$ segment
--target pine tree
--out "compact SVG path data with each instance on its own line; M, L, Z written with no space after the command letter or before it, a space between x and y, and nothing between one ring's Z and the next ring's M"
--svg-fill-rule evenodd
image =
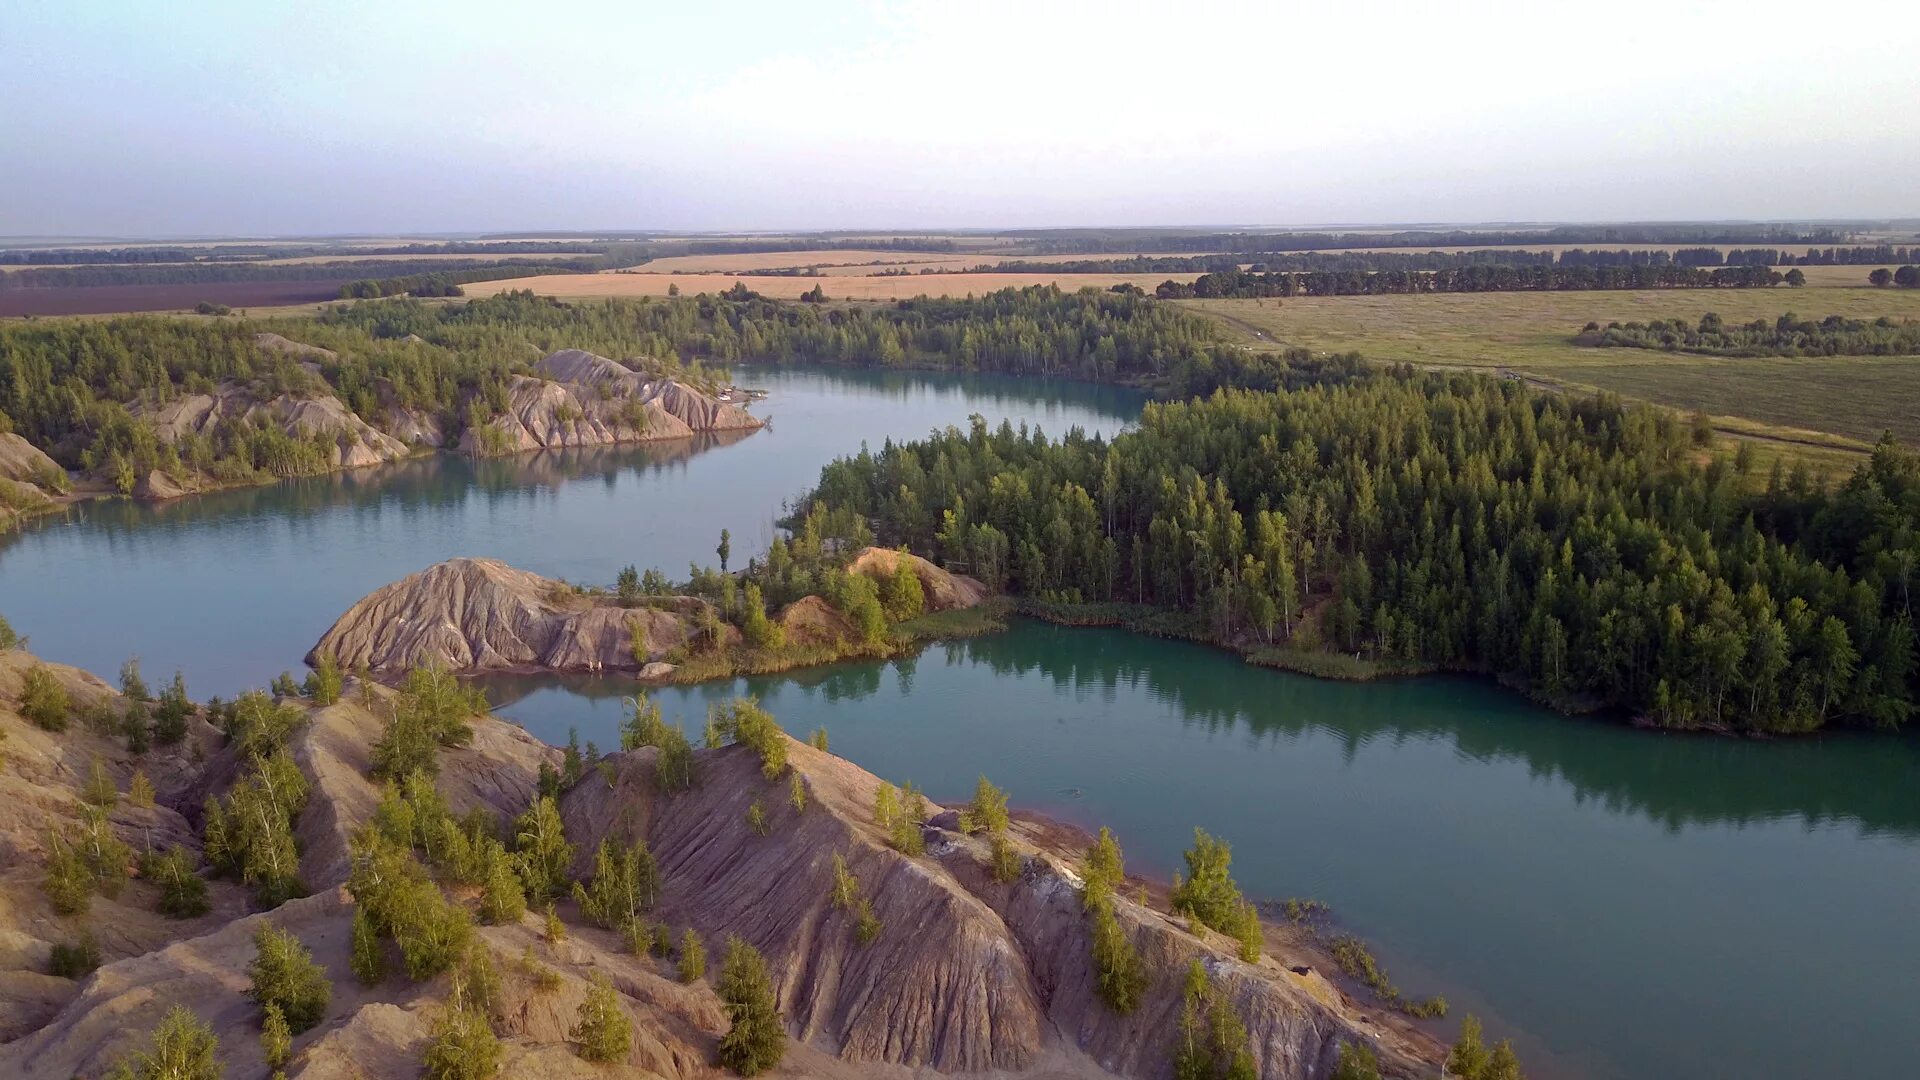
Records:
M631 1051L633 1039L632 1022L620 1004L618 996L604 974L595 971L588 993L579 1010L577 1023L569 1034L578 1044L577 1051L580 1057L590 1062L607 1063L625 1060Z
M153 1031L151 1051L136 1051L120 1061L108 1075L111 1080L221 1080L225 1071L217 1058L219 1044L210 1027L185 1006L175 1005Z
M685 931L680 944L677 972L679 980L683 983L691 983L703 977L705 972L705 947L699 936L692 927L688 927Z
M278 1071L285 1067L291 1056L293 1034L280 1006L276 1004L270 1004L265 1007L261 1040L264 1059L269 1070Z
M331 989L324 972L298 938L288 931L264 923L254 934L256 957L248 969L252 982L249 996L263 1008L277 1007L291 1031L297 1034L315 1026L324 1015L330 1001Z
M731 1027L720 1043L719 1053L721 1064L742 1076L753 1076L777 1066L783 1057L787 1035L775 998L773 987L760 954L741 937L732 936L728 939L718 991L731 1020Z

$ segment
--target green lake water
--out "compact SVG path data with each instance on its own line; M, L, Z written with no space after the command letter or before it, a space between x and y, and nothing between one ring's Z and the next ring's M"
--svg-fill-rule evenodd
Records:
M696 733L709 702L755 693L797 734L827 726L834 750L897 782L912 779L937 799L963 799L981 772L1011 791L1015 804L1117 831L1135 868L1169 874L1197 824L1232 842L1239 882L1256 898L1313 897L1333 905L1340 926L1363 935L1407 994L1445 993L1458 1015L1479 1012L1495 1035L1514 1035L1534 1076L1909 1076L1920 1050L1911 1004L1920 981L1920 744L1911 738L1841 735L1779 743L1664 736L1552 715L1482 680L1444 677L1350 686L1249 667L1220 651L1106 630L1072 630L1019 621L1006 634L933 646L917 657L664 691L657 698ZM478 463L450 457L149 507L103 502L0 540L0 608L45 656L110 674L128 654L141 654L150 681L183 668L197 697L259 684L297 660L338 613L366 591L453 554L494 556L543 573L606 583L621 566L708 562L720 527L732 530L736 559L765 546L781 501L805 489L831 456L981 415L1112 432L1137 413L1141 398L1120 391L1026 380L804 373L745 374L771 391L772 430L722 444L545 454ZM613 746L627 684L612 679L489 680L501 712L555 743L569 732Z

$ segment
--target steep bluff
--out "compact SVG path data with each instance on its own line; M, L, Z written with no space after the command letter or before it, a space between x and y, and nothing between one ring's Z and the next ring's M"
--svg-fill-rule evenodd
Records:
M332 440L331 463L334 468L360 468L406 457L410 452L406 444L370 426L331 393L273 393L230 381L210 393L184 393L162 402L142 401L132 404L130 412L149 423L162 441L173 445L189 433L208 434L222 422L250 422L274 427L286 434L299 437L322 436Z
M766 422L745 411L671 379L651 379L620 364L581 350L564 350L545 357L534 366L534 376L516 376L509 384L506 409L482 426L463 435L459 449L472 453L505 453L544 448L587 446L630 441L680 439L704 432L751 430Z
M919 1072L1006 1077L1164 1076L1176 1036L1181 972L1198 957L1248 1021L1259 1075L1277 1080L1325 1080L1342 1040L1375 1044L1391 1075L1413 1075L1438 1049L1399 1022L1361 1008L1315 975L1297 975L1270 958L1244 965L1222 940L1197 937L1176 920L1121 898L1118 914L1154 975L1141 1009L1115 1017L1095 998L1073 849L1030 821L1014 826L1022 871L1012 883L995 883L982 840L937 827L939 807L929 808L927 855L912 858L889 849L871 811L879 780L851 763L789 739L789 775L770 780L748 746L698 750L693 789L667 795L656 781L657 751L649 748L605 756L560 796L576 877L589 877L598 840L647 840L658 861L663 891L650 917L697 930L716 950L728 935L740 934L765 954L792 1043L777 1075L847 1077ZM254 929L267 922L295 933L332 980L334 996L318 1026L295 1041L292 1080L416 1077L434 1012L450 991L447 977L415 983L397 974L369 987L356 982L348 963L353 902L344 889L347 837L371 819L380 794L366 772L392 690L352 682L340 703L306 712L287 744L313 791L297 825L306 897L257 913L237 886L214 882L214 911L179 923L153 914L151 887L139 881L83 916L55 917L37 897L44 856L31 838L75 812L80 760L102 755L122 774L132 762L113 740L73 731L50 737L16 715L23 671L37 662L17 650L0 654L0 728L15 768L0 776L14 813L0 833L13 846L0 874L1 1075L37 1080L100 1075L177 1003L187 1003L215 1030L229 1078L264 1080L256 1006L246 997ZM567 1037L592 975L607 977L636 1030L621 1076L718 1076L713 1060L728 1019L708 981L679 984L665 960L637 956L563 900L566 941L544 941L538 914L476 931L503 979L493 1012L508 1080L605 1075L572 1054ZM452 811L516 815L536 798L540 770L561 756L510 723L475 717L471 745L441 751L437 786ZM198 851L192 817L200 799L230 783L239 750L197 718L185 744L145 760L159 793L155 807L116 809L112 825L129 844L149 831ZM40 974L49 946L84 928L101 937L105 966L77 982ZM831 904L833 855L844 857L882 924L872 943L860 945L849 914ZM78 700L108 712L125 706L116 693L85 673L50 667ZM746 824L748 805L767 809L765 834ZM785 797L796 778L808 801L798 810Z
M562 582L488 559L453 558L383 587L358 601L326 631L307 657L331 656L344 667L387 674L432 664L456 671L636 672L693 643L703 621L718 622L721 647L739 642L739 631L718 619L714 606L696 597L652 597L639 606L622 607L603 594L585 594ZM891 576L900 559L905 559L920 579L930 612L980 604L987 591L974 579L950 573L921 558L883 549L866 549L849 564L855 572ZM843 615L817 597L804 597L775 616L801 643L818 644L847 639L855 632Z
M352 606L322 637L309 656L332 655L343 667L386 673L434 663L458 672L555 670L560 671L634 670L689 640L702 600L680 597L665 607L623 608L578 594L564 584L490 559L455 558L378 589Z

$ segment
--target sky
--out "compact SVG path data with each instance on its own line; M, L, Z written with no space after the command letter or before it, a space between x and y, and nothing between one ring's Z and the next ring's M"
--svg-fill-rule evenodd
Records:
M745 230L1920 217L1919 6L1901 2L1320 3L1014 2L661 4L554 0L531 4L0 1L0 235L114 236L404 234L571 229Z

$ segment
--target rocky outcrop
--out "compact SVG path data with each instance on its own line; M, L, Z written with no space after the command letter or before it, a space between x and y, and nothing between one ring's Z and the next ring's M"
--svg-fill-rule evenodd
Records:
M658 914L672 924L691 924L710 940L741 934L766 956L793 1036L830 1050L842 1061L965 1073L1026 1071L1064 1051L1085 1056L1075 1071L1155 1078L1170 1073L1187 966L1198 958L1247 1020L1260 1077L1321 1078L1330 1074L1341 1042L1363 1041L1379 1048L1390 1073L1407 1072L1437 1049L1415 1032L1373 1017L1315 975L1299 975L1270 957L1251 965L1235 958L1234 943L1218 935L1196 936L1177 919L1119 897L1116 911L1153 975L1141 1007L1129 1017L1116 1015L1099 1000L1074 853L1048 849L1035 828L1016 831L1024 869L1011 884L993 881L987 845L979 838L931 828L927 857L909 858L889 848L871 813L879 780L851 763L788 739L789 763L807 789L808 806L796 811L786 798L788 781L764 778L757 755L743 745L700 753L700 782L690 792L662 798L651 776L658 756L650 749L612 755L601 773L568 792L561 806L569 835L578 839L575 872L589 874L599 837L648 841L664 882ZM842 857L883 926L878 939L861 946L850 914L832 904L834 855ZM741 825L755 802L768 817L767 836Z
M223 421L244 421L275 426L286 434L303 438L318 435L331 441L331 464L337 468L358 468L404 458L411 452L404 443L372 427L329 393L263 395L251 387L229 381L212 393L184 393L163 402L142 401L132 404L130 411L150 424L162 441L173 444L189 433L208 434Z
M861 551L849 566L850 571L877 578L887 578L897 573L900 561L905 560L920 580L925 600L925 610L932 612L976 606L986 598L988 591L982 583L973 578L948 571L919 556L887 548L869 547Z
M0 433L0 532L4 532L21 518L52 508L55 495L66 489L67 475L54 460L16 433Z
M697 433L750 430L764 425L763 419L671 379L653 379L605 358L580 350L562 350L537 362L534 376L517 376L509 383L507 408L485 425L462 436L460 450L475 453L505 453L545 448L572 447L647 440L684 439Z
M457 557L382 588L359 601L324 634L309 656L332 655L343 667L387 673L433 663L456 671L633 671L689 641L703 601L680 597L660 606L624 608L591 600L562 583L492 560Z

